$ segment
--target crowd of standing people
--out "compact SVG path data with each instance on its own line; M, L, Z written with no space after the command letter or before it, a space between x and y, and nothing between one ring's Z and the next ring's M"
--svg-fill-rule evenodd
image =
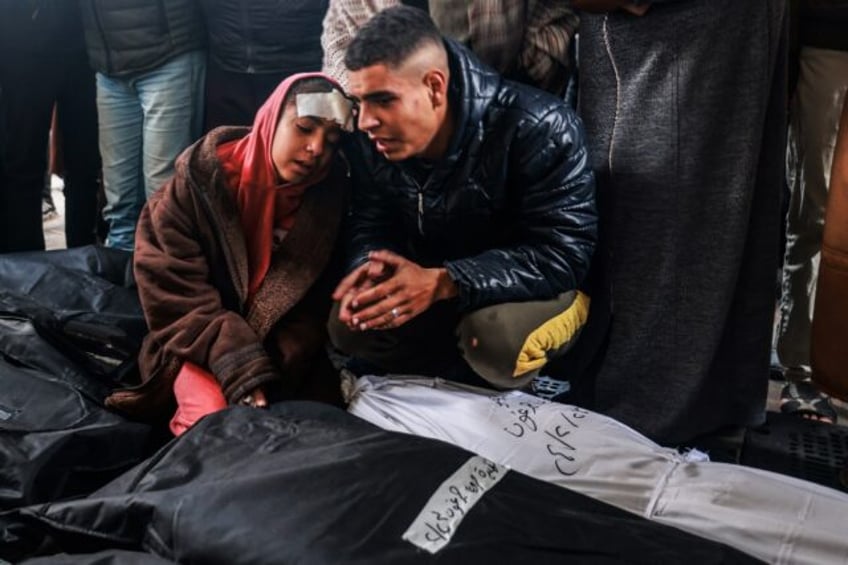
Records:
M814 383L812 315L829 188L840 182L835 147L848 79L848 0L584 0L460 1L339 0L279 2L225 0L0 2L0 253L45 249L41 213L51 134L63 153L66 240L69 247L98 243L135 253L135 273L150 332L141 357L142 387L110 396L110 406L137 415L168 416L176 434L208 411L238 402L256 406L294 396L339 401L330 391L334 372L324 348L330 343L354 371L426 374L496 388L532 388L541 376L570 381L572 400L615 418L665 445L692 444L708 436L763 423L773 347L788 381L782 396L784 410L835 423L836 413Z

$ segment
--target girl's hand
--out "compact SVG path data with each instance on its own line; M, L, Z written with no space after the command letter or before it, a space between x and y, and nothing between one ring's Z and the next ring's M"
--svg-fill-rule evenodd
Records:
M239 404L259 408L266 408L268 404L264 392L261 388L258 388L246 395L240 400Z

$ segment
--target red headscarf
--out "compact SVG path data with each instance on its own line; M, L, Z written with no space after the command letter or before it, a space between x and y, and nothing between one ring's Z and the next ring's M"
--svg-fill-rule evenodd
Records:
M329 167L313 175L308 182L297 184L282 184L274 165L271 153L273 138L283 112L283 103L292 85L300 80L317 77L325 79L341 90L336 81L321 73L301 73L290 76L280 84L257 112L251 131L246 137L218 145L217 153L228 185L232 191L239 209L247 245L249 272L249 295L253 296L261 284L270 266L274 226L281 226L290 229L294 222L294 217L306 188L322 180L327 174Z

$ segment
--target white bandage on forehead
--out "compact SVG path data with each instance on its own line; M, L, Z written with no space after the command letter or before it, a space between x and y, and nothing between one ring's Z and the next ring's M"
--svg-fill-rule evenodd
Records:
M298 117L312 116L337 122L343 130L350 132L354 130L353 107L353 102L337 90L333 89L331 92L317 93L302 93L296 95L296 105Z

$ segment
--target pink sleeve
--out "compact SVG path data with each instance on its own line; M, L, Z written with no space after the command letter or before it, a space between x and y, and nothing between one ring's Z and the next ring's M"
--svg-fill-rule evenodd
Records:
M179 436L205 415L227 408L227 402L224 396L220 385L211 373L189 362L185 362L177 376L173 387L178 406L176 411L169 425L170 429L175 436Z

